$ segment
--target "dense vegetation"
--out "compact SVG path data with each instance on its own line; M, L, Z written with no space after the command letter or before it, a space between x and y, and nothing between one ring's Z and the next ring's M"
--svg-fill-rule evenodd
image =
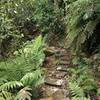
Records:
M77 64L78 64L78 68L71 69L72 74L73 73L70 84L71 90L73 94L73 98L71 99L80 100L80 98L83 98L85 100L90 100L93 98L89 97L91 94L91 92L96 92L96 94L99 90L97 85L96 84L96 80L95 82L98 72L99 74L99 59L100 41L99 36L100 18L100 1L98 0L75 0L71 2L67 5L67 29L68 27L67 35L67 43L66 43L68 47L71 47L73 52L74 52L76 56L73 60L74 63ZM87 94L87 99L86 97Z
M95 93L95 95L100 95L100 88L98 84L97 80L100 76L100 38L100 0L0 0L0 100L14 100L31 100L31 97L34 98L34 94L39 86L44 82L44 75L41 67L45 58L44 49L45 51L45 41L49 45L59 46L71 50L73 55L74 55L73 59L73 63L76 67L67 69L67 71L72 74L69 79L69 85L71 92L72 100L92 100L91 97L92 93Z
M11 52L12 53L18 48L19 48L22 43L28 40L30 40L34 38L34 36L40 33L44 35L48 33L50 36L54 34L58 35L60 34L64 34L65 30L64 25L63 13L62 9L56 10L54 9L56 9L53 3L47 0L34 0L36 1L30 0L10 0L1 0L0 3L0 9L1 7L0 14L0 24L1 22L0 29L0 35L1 41L0 39L1 50L0 52L1 56L9 56ZM5 43L6 41L10 41L6 43ZM3 52L4 51L6 52Z
M32 41L25 44L23 48L19 49L19 50L14 52L15 56L15 57L8 59L5 61L1 61L0 66L0 99L4 100L9 98L9 100L26 100L26 99L31 100L31 98L33 91L37 91L33 89L35 88L44 82L43 73L40 67L41 66L45 56L43 52L44 51L43 44L44 44L41 36L34 40L36 41ZM28 92L29 91L31 92Z

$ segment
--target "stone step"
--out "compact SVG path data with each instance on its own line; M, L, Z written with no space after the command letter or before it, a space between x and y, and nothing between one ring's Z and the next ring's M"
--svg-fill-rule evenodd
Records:
M58 79L48 78L45 80L45 84L52 86L58 87L62 87L65 83L65 80L61 79Z
M38 99L41 100L72 100L68 97L65 97L67 98L60 96L61 94L57 97L52 97L54 96L44 98Z
M59 79L66 78L64 77L68 74L65 72L56 71L53 75L52 73L52 77Z
M58 59L65 60L71 60L71 57L69 56L63 56Z
M55 69L54 71L50 70L48 72L46 76L46 77L50 77L60 79L65 77L67 73L66 72L62 72L58 71ZM56 71L55 72L55 70L56 70Z
M50 86L46 86L42 88L43 93L43 97L48 97L52 96L55 92L59 90L59 88Z
M67 67L65 66L60 66L62 65L58 66L57 66L56 70L59 71L67 72L65 71L67 71Z
M61 57L68 56L70 55L66 53L60 53L62 54L59 53L54 55L57 57Z
M65 66L70 65L71 62L69 61L65 61L63 60L59 62L59 65L67 65Z
M69 100L71 99L68 99L69 91L64 89L60 89L56 87L53 87L49 86L51 87L44 87L44 97L46 97L38 100Z
M46 46L45 49L46 47L45 51L47 52L56 53L66 53L66 50L64 49L59 48L51 47Z

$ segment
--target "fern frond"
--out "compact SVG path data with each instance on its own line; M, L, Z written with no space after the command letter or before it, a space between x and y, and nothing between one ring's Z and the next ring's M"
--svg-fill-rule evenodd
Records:
M69 47L73 48L76 53L76 50L79 54L79 50L80 52L83 48L84 45L85 47L84 43L86 43L86 42L91 36L92 35L94 34L94 31L96 27L100 21L100 1L98 0L73 0L69 3L68 4L66 8L68 9L66 9L67 11L67 29L68 27L67 34L68 32L67 36L67 40L66 44L67 43L66 45Z
M97 93L99 96L100 94L100 88L98 88Z
M73 96L82 97L84 96L84 94L83 90L79 87L78 83L74 81L75 82L69 82L69 85L71 92Z
M4 62L0 62L0 92L3 93L3 91L9 92L8 91L12 92L12 93L14 97L17 93L15 92L19 91L17 89L27 86L33 87L37 87L37 86L42 84L44 81L43 75L42 73L42 69L41 71L40 67L42 64L45 56L43 52L44 51L43 46L43 41L42 36L39 36L36 40L31 42L24 47L24 51L23 49L22 51L23 47L20 51L20 55L18 55L13 59L8 59L8 60ZM25 88L19 92L18 95L18 99L19 97L23 100L26 98L22 99L25 94L23 94L25 90L25 89L29 90L27 89L29 88ZM31 96L27 91L25 92L27 95L27 99L31 100L30 97ZM20 92L21 94L21 95L19 94ZM25 50L26 47L26 52ZM0 97L2 98L1 95ZM14 90L14 94L13 92Z
M32 95L29 91L33 90L32 89L28 87L24 87L24 88L20 90L17 94L17 95L14 100L31 100L31 97Z
M85 97L84 90L80 87L78 83L74 81L75 82L69 82L69 87L71 91L72 95L72 100L90 100L89 96L88 98Z
M35 85L39 82L37 81L41 81L39 80L43 78L41 74L42 74L41 71L42 70L37 69L36 71L28 73L24 76L23 77L20 81L24 84L24 86L28 85L32 85L37 86Z
M6 91L2 91L0 94L0 100L13 100L14 99L14 95L13 97L12 93Z
M0 86L0 91L8 91L12 89L15 89L19 87L22 87L24 85L20 82L16 81L10 81L12 82L8 82Z

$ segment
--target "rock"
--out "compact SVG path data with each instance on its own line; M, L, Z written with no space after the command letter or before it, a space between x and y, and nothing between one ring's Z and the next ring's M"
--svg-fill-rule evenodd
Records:
M68 52L64 49L60 48L60 49L56 47L57 48L53 47L47 47L45 51L46 56L47 56L44 63L44 68L47 70L45 71L46 75L45 83L42 87L42 95L41 99L38 100L70 100L69 98L70 94L69 96L69 91L67 79L64 79L68 77L67 69L71 64L71 60L70 56L71 56L69 52L67 53Z
M60 60L64 61L69 62L71 61L71 57L66 55L61 57L60 56Z
M65 66L59 66L55 69L57 69L57 71L65 71L66 73L67 69Z
M44 83L52 86L61 87L65 81L62 79L53 79L49 78L45 80L47 81Z
M70 65L70 61L65 60L67 61L65 61L63 60L59 62L59 65Z
M56 74L55 77L58 78L64 78L66 76L66 72L61 72L63 73L60 72Z
M50 86L46 86L48 87L43 87L45 88L41 90L43 90L43 96L46 97L52 96L55 92L59 90L59 88Z
M48 97L39 99L40 100L53 100L53 98L51 97Z
M46 92L45 98L39 99L42 100L71 100L67 97L65 97L69 94L67 93L68 91L64 89L60 89L55 87L49 86L51 87L46 87L45 90L45 94Z
M71 100L68 98L61 98L57 99L59 98L48 97L46 98L42 98L38 100Z
M65 72L61 72L56 70L56 72L55 70L53 74L52 72L48 75L51 77L50 74L51 74L53 78L55 78L60 79L65 77L67 73Z
M44 52L46 56L51 56L60 51L58 50L54 47L46 47L45 51Z
M58 57L62 57L69 56L66 52L64 53L59 53L54 56Z
M67 100L66 95L63 90L59 90L55 92L52 97L53 97L53 100Z

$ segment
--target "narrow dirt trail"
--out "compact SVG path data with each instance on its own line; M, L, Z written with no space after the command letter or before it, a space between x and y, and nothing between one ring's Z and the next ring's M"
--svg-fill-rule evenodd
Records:
M68 81L67 79L69 75L68 75L67 71L66 71L68 67L72 65L71 60L71 55L69 50L61 49L62 48L49 47L47 50L46 54L47 56L45 61L44 68L46 76L45 79L45 83L43 87L42 86L43 98L39 100L70 100L69 94Z

